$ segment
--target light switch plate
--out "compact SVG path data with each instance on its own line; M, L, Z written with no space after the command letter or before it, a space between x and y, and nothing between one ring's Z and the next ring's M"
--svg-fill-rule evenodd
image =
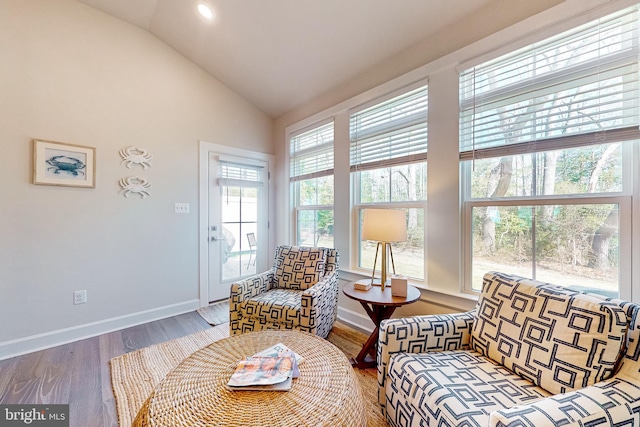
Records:
M175 205L175 213L179 213L188 214L190 210L190 206L189 203L180 203L176 202Z

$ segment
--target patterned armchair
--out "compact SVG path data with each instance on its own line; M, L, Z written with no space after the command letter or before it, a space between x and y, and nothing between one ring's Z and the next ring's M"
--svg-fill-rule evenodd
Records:
M470 312L451 315L420 316L383 321L380 328L378 354L379 402L390 426L419 426L432 425L566 427L640 426L640 305L578 292L536 281L500 273L488 273L484 276L483 288L476 308Z
M234 335L266 329L296 329L317 335L323 338L327 337L337 317L338 287L338 253L336 249L305 247L277 246L274 265L270 270L233 284L231 288L230 303L230 334Z

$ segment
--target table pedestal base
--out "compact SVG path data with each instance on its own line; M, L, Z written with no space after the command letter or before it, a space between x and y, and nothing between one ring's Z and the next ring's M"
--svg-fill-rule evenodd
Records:
M378 365L377 364L376 358L374 358L368 355L364 356L364 360L360 361L356 360L356 358L350 358L349 360L351 364L354 368L363 369L370 368L374 368Z
M420 291L416 288L409 285L407 288L407 296L401 297L392 295L391 288L386 286L384 290L379 286L373 286L368 291L357 290L354 285L358 282L353 282L343 286L343 293L348 297L359 302L367 314L374 324L375 328L364 344L360 352L354 359L350 359L351 365L356 368L372 368L377 366L377 344L379 333L379 328L382 321L390 318L397 307L409 304L419 299L420 295Z
M395 310L395 306L378 305L370 304L360 301L361 304L369 316L376 326L374 330L364 344L362 349L358 355L354 358L350 359L352 366L359 369L376 367L376 361L377 343L379 332L379 326L382 321L390 318Z

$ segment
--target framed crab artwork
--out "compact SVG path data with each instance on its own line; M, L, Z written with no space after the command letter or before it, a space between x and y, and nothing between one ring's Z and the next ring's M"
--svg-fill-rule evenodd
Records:
M40 185L50 185L95 188L95 148L91 147L36 139L33 142L33 183Z

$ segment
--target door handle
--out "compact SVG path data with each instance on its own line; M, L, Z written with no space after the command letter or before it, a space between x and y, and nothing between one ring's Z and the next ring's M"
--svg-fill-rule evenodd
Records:
M212 236L208 239L210 239L210 241L216 241L227 240L223 237L220 237Z

